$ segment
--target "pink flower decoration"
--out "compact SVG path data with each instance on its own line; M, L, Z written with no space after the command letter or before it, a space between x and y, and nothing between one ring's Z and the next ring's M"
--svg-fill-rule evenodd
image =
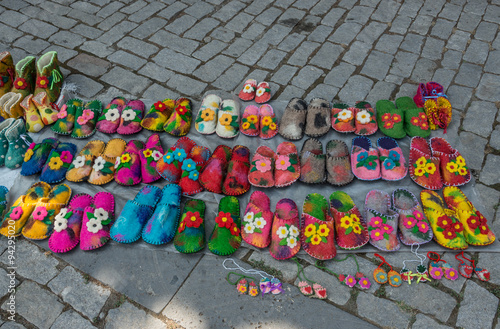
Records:
M86 117L81 116L77 119L77 123L81 125L83 125L87 123L88 121L88 119L84 118Z
M403 221L403 225L408 229L410 229L414 227L417 223L417 220L415 218L409 217L405 217Z
M413 212L413 216L418 220L423 220L424 218L422 213L416 210Z
M61 154L60 158L62 162L67 163L71 163L73 159L73 155L68 151L62 151Z
M344 282L346 285L352 288L357 282L356 280L352 275L348 275L345 279Z
M383 234L384 234L383 230L379 228L380 229L375 229L371 231L370 235L373 240L376 241L382 240L384 238Z
M382 228L383 232L388 233L386 234L391 234L393 231L393 227L387 224L383 224Z
M458 277L458 273L454 268L450 267L445 270L446 276L448 279L452 280L456 280Z
M82 116L86 119L87 119L87 121L93 118L94 118L94 113L89 109L85 109L83 112Z
M363 277L361 278L360 278L358 282L361 288L365 289L369 289L371 285L371 283L368 278Z
M284 155L280 155L276 161L275 163L276 165L276 169L281 170L287 170L287 168L291 166L288 156Z
M256 161L256 164L257 170L263 173L268 171L271 170L271 161L268 159L260 159Z
M18 220L21 216L23 213L22 207L20 206L19 206L15 208L11 211L10 218L14 220Z
M67 110L66 112L65 107L63 111L62 109L59 113L58 111L57 117L58 119L62 119L66 117L67 115Z
M423 221L421 221L417 224L418 226L418 228L420 232L425 233L429 230L429 227L427 223Z
M40 221L44 220L48 213L45 207L38 207L34 210L33 214L33 218L36 220L40 220Z
M431 271L430 272L430 276L435 279L441 279L443 275L443 272L441 268L439 267L433 267Z
M36 143L32 142L34 143L31 143L28 149L33 149L35 147Z
M378 215L377 217L373 217L370 222L369 225L373 227L381 227L381 226L383 222L382 217L381 219Z

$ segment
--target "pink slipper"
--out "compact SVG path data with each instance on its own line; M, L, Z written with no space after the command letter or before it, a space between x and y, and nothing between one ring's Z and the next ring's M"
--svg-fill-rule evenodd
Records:
M263 139L269 139L273 137L277 134L278 130L278 126L276 117L273 108L269 104L265 104L260 107L260 131L259 136Z
M110 237L109 230L114 217L114 198L112 194L107 192L99 192L94 196L93 205L85 208L80 236L80 250L92 250L103 246L109 241Z
M378 151L372 147L371 141L366 137L355 137L352 142L351 157L351 166L353 173L358 179L367 181L376 180L381 177L379 156L378 155Z
M248 79L245 83L242 89L239 93L239 98L244 101L249 101L253 99L254 99L257 85L257 81L254 79Z
M358 135L365 136L374 134L378 129L378 127L374 110L368 102L358 102L355 107L356 107L355 118L355 128L356 126L355 134Z
M276 187L283 187L288 186L292 184L297 181L300 176L300 166L298 154L297 149L294 143L290 142L283 142L278 145L277 149L277 153L275 163L275 174L274 178Z
M377 146L379 153L379 159L381 166L381 175L383 180L391 181L395 181L403 179L406 175L408 170L405 158L402 151L397 142L393 138L389 137L382 137L377 140Z
M99 118L96 126L98 131L109 134L116 133L117 129L120 124L120 118L124 107L127 101L124 97L115 97L105 108Z
M272 225L273 215L272 211L270 209L270 199L264 192L258 191L254 191L251 196L248 204L245 210L245 214L242 219L242 228L241 232L243 240L252 245L259 248L264 248L268 246L271 241L270 233Z
M148 139L143 149L139 153L140 158L141 162L141 168L142 182L148 184L156 181L161 178L161 177L156 170L156 166L157 162L163 155L163 150L160 138L158 134L152 134Z
M248 105L245 109L243 113L242 119L240 123L240 130L242 134L249 136L255 136L259 135L259 108L254 105Z
M218 145L214 151L211 157L206 164L202 169L200 174L199 181L204 188L208 191L215 193L222 194L222 187L228 164L231 158L232 149L225 145Z
M141 122L143 118L145 109L145 105L142 101L138 100L131 100L127 102L127 103L121 114L120 124L119 125L116 132L119 134L126 135L134 134L140 132L142 129Z
M237 145L233 147L231 158L228 164L227 170L227 174L223 183L222 190L225 195L238 196L248 192L250 188L250 184L248 180L248 176L250 164L249 158L250 156L250 150L246 147L241 145Z
M288 259L296 255L300 249L299 212L297 207L294 201L290 199L281 199L276 205L276 209L272 227L271 244L270 243L269 251L272 257L278 260Z
M115 163L116 171L114 176L115 180L118 184L126 186L130 186L138 184L141 182L141 164L140 153L144 148L144 144L140 141L136 140L132 140L128 142L128 143L123 154L121 155L120 160Z
M270 85L266 82L260 82L257 87L257 89L255 95L255 102L261 104L266 102L270 100L271 96L271 94Z
M276 155L273 150L266 146L259 146L256 151L252 159L250 170L248 177L249 182L254 186L261 187L272 187L275 185L274 176L274 162Z

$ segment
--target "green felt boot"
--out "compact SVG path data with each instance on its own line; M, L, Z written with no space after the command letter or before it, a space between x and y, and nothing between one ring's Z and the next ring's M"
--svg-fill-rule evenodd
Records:
M174 238L174 245L177 250L182 253L195 253L205 248L206 241L205 240L205 228L204 217L206 205L205 205L204 201L196 199L191 199L186 202L178 229Z
M56 102L59 97L61 90L63 82L63 76L60 70L56 51L49 51L40 57L36 65L36 87L33 93L36 95L42 92L46 92L49 100L52 103Z
M15 169L20 167L24 160L24 156L26 151L33 141L29 135L27 135L25 125L23 119L17 119L7 130L5 133L5 136L8 142L8 148L7 153L5 159L5 166L11 169Z

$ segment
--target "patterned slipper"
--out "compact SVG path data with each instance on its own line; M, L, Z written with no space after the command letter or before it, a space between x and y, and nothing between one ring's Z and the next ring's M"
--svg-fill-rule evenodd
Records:
M273 214L270 208L270 199L264 192L258 191L254 191L251 195L245 210L245 214L242 221L242 236L243 240L253 246L260 248L265 248L271 243L270 233L272 225Z
M351 166L354 176L361 180L367 181L371 181L376 180L381 178L379 154L377 149L373 148L371 142L367 137L362 136L360 137L356 137L352 140L351 159Z
M56 148L51 151L48 159L41 173L40 180L51 184L58 183L64 180L68 169L72 163L74 155L76 154L77 149L75 144L69 143L59 143Z
M116 138L118 139L113 139L108 142L104 150L94 161L88 182L95 185L102 185L107 183L113 180L116 168L120 163L119 159L125 149L126 145L126 141Z
M443 184L447 186L459 186L464 185L471 180L471 176L469 168L468 168L465 160L460 153L455 149L443 138L437 137L430 138L430 147L432 152L432 156L440 159L440 167L442 176L441 176Z
M381 171L381 176L383 180L390 181L395 181L403 179L406 175L408 170L405 158L401 149L398 144L393 138L387 137L382 137L377 140L377 146L379 154L379 158Z
M435 190L441 189L443 185L439 168L440 168L440 159L432 155L431 150L427 142L427 140L421 137L413 137L410 144L409 171L411 179L417 184L425 188Z
M418 108L414 101L409 97L401 97L396 100L396 104L397 108L404 111L404 129L407 135L411 137L419 136L425 138L429 137L430 133L429 125L427 116L422 108Z
M194 253L203 250L206 244L205 237L205 224L204 219L206 206L204 201L196 199L189 199L185 204L180 223L173 242L176 249L182 253Z
M346 104L341 103L332 104L334 105L331 111L331 120L332 128L336 131L342 133L348 133L353 132L356 130L354 117L355 119L356 108L350 107Z
M3 221L3 216L7 207L7 193L9 192L7 188L4 186L0 186L0 221L4 222Z
M175 108L172 114L166 122L164 126L164 130L168 133L172 135L177 137L184 136L189 132L191 126L192 116L192 105L191 101L187 98L178 98L175 102Z
M279 134L284 138L290 140L300 140L304 136L304 132L306 120L307 112L307 104L304 100L297 98L292 98L289 102L282 117L281 118L281 122L279 128Z
M123 135L129 135L137 133L142 130L141 122L143 118L145 109L145 105L142 101L138 100L129 100L126 105L121 114L120 123L117 129L116 133Z
M195 121L195 129L202 134L213 134L216 129L218 113L221 107L222 99L218 96L213 94L209 94L203 98L202 102Z
M471 260L465 257L463 251L456 255L455 256L455 257L460 263L458 267L459 272L463 277L467 278L471 278L474 270L474 267L470 265L466 264L464 260L459 257L461 257L472 262Z
M292 184L299 179L301 170L299 160L297 149L294 143L288 142L283 142L278 145L275 163L275 187L283 187L288 186Z
M80 112L83 105L83 101L79 99L69 99L66 103L60 110L57 115L58 119L57 122L50 128L56 133L62 135L70 135L72 132L75 124L77 111ZM35 104L37 104L37 96L34 99Z
M239 132L239 124L240 106L239 102L230 99L222 100L221 109L219 111L217 124L216 128L216 132L219 137L224 138L233 138L237 136Z
M347 147L346 143L340 140L332 140L327 143L326 148L326 158L327 180L331 185L338 186L343 186L349 184L354 178L354 176L351 169L351 165L348 147Z
M249 101L253 99L254 99L257 85L257 81L254 79L248 79L245 83L242 89L239 93L239 98L244 101Z
M13 170L21 167L24 161L24 157L27 150L31 145L33 141L26 131L24 120L21 118L19 118L14 121L14 123L7 128L4 136L8 143L8 148L5 155L5 166L8 168Z
M183 137L178 139L176 143L158 160L156 167L157 172L169 183L179 183L182 173L182 166L183 162L187 157L191 150L196 144L194 141L187 137Z
M200 171L210 157L211 152L208 148L201 146L194 146L189 154L187 159L183 163L181 169L183 170L179 184L182 191L182 195L188 196L196 194L203 191L203 186L200 184L199 179Z
M88 180L92 171L92 166L94 162L94 159L102 153L105 147L104 142L99 140L94 140L89 142L83 147L78 156L75 157L68 169L66 174L66 178L68 181L77 182Z
M102 247L109 241L110 237L109 231L110 229L110 225L114 218L114 198L112 194L107 192L98 192L94 197L92 206L85 208L81 231L80 232L80 249L85 251L92 250Z
M33 95L28 95L23 100L20 105L23 109L25 113L26 126L26 130L32 133L36 133L43 129L45 125L42 120L38 111L35 105L32 101ZM55 117L57 121L57 114L56 112Z
M269 139L273 137L277 134L278 130L278 126L276 117L273 108L269 104L265 104L260 106L259 110L260 116L260 130L259 137L263 139Z
M141 160L140 156L141 152L144 148L143 142L136 140L132 140L128 142L123 153L120 158L120 162L118 164L118 159L115 164L116 170L114 176L115 182L121 185L128 186L132 186L141 183L142 178L141 173Z
M102 109L102 103L98 100L94 100L89 102L82 108L78 109L75 116L76 118L76 122L72 131L71 137L81 139L89 137L96 132L96 123Z
M57 121L59 117L58 116L58 111L54 110L54 104L52 104L46 92L35 93L33 100L32 98L33 103L36 107L40 115L42 122L46 125L50 125Z
M271 91L269 83L268 83L264 81L258 84L257 87L255 95L255 102L259 104L261 104L265 103L269 101L271 97Z
M275 185L274 176L274 163L276 155L273 150L266 146L259 146L256 151L253 157L251 162L250 171L248 175L248 180L253 186L260 187L272 187Z
M259 135L260 127L259 108L254 105L248 105L243 112L242 119L240 123L240 129L241 133L247 136L255 136Z
M301 167L300 172L300 181L310 184L315 184L324 182L326 178L326 156L323 152L323 147L320 141L314 138L308 138L304 143L300 155L300 163Z
M305 130L305 134L310 137L320 137L326 134L330 130L331 124L331 111L330 104L327 100L320 98L315 98L311 100L311 101L307 109L307 114Z
M149 184L154 182L161 178L161 177L156 170L157 161L163 156L163 150L160 138L158 134L152 134L148 139L144 147L144 149L140 150L139 154L141 162L141 169L142 183Z
M250 188L250 184L248 180L249 167L250 167L249 159L250 155L250 151L246 146L237 145L233 147L231 159L228 164L227 173L222 188L223 193L226 195L238 196L248 192Z
M274 213L273 226L271 230L271 243L269 247L269 251L274 258L278 260L287 259L291 258L299 252L300 248L299 211L296 204L290 199L281 199L276 205L276 212Z
M379 100L376 104L376 112L379 130L384 134L392 138L398 139L402 138L406 136L403 123L404 111L401 109L396 107L392 101L386 100Z
M15 123L16 119L12 118L8 118L0 123L0 166L4 166L5 164L5 158L8 151L8 147L9 143L5 136L5 134L10 127Z
M356 110L355 115L355 128L356 126L355 135L366 136L376 133L378 128L374 110L368 102L358 102L355 106Z
M26 152L24 157L24 161L22 165L21 171L21 175L26 176L37 174L41 172L48 158L51 151L56 148L59 143L56 138L45 138L42 142L38 144L32 143Z
M219 205L219 212L215 219L216 224L212 233L209 239L208 246L209 250L213 253L222 256L232 255L240 246L242 239L240 233L240 208L238 199L233 196L226 196L221 199Z
M397 237L398 223L398 213L391 209L391 199L389 194L383 191L377 190L372 190L367 195L365 201L365 217L368 224L368 231L370 235L370 244L382 251L397 251L400 247L400 243Z
M150 109L145 115L141 122L141 126L146 129L151 131L160 132L165 130L163 128L165 123L168 119L174 110L175 104L175 100L167 98L162 101L159 101L153 104Z
M222 194L222 189L224 178L226 174L227 165L231 158L231 154L232 150L228 146L224 145L217 146L212 155L202 170L199 179L200 184L208 191L215 193Z
M109 134L116 133L117 129L120 124L120 118L124 107L127 101L124 97L115 97L105 108L101 115L98 119L97 125L97 129L101 132Z

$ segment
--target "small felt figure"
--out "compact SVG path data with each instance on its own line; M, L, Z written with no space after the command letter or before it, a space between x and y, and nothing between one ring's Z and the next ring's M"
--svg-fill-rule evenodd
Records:
M377 283L382 284L386 283L387 281L391 286L395 287L399 287L402 283L402 280L400 274L393 270L392 266L388 263L386 262L385 258L380 255L376 252L374 255L382 260L382 262L374 271L374 278ZM390 269L390 270L387 274L384 269L380 267L384 264L388 265Z
M314 298L323 299L327 299L327 292L325 288L319 284L311 280L307 279L304 272L304 268L296 257L291 258L297 265L297 277L300 281L299 282L299 289L303 295ZM314 294L310 293L311 291L311 283L312 285L312 289L314 292ZM281 290L281 283L279 289Z
M476 267L475 262L475 261L466 257L465 257L465 256L462 250L462 252L456 255L455 258L460 262L459 269L460 274L466 278L470 278L472 275L472 271L476 274L479 280L484 281L486 282L490 280L490 273L487 269L479 268L481 267ZM465 264L465 259L472 263L472 266ZM461 259L458 257L462 257L464 260Z

